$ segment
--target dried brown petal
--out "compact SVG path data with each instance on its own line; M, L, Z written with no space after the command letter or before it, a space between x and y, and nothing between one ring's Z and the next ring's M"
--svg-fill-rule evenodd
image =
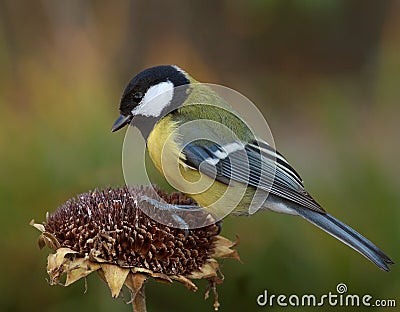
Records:
M145 295L144 288L144 283L148 277L146 275L138 273L134 274L130 273L128 276L125 285L130 289L132 296L133 311L146 311Z
M230 249L235 246L239 243L238 240L234 243L222 236L218 235L216 238L215 247L213 251L213 256L217 258L233 258L241 262L240 258L236 250Z
M64 273L68 272L70 267L71 262L73 262L71 256L78 253L68 248L59 248L55 254L50 254L48 257L47 271L49 275L50 279L50 284L53 285L58 284L60 280L60 276Z
M144 282L147 280L148 276L144 274L136 273L137 274L130 273L127 278L125 284L131 291L132 296L133 298L137 295L138 291L142 288Z
M89 259L85 258L76 258L75 260L70 263L69 270L67 273L67 277L66 279L65 286L67 286L73 283L81 278L85 277L91 273L98 270L101 266L97 263L91 262Z
M184 276L170 276L171 278L172 279L177 281L181 283L189 289L193 291L197 291L198 287L188 278L187 278Z
M105 263L101 263L103 264L100 264L102 270L99 272L103 272L103 276L109 287L114 298L118 297L119 294L126 280L130 270L125 268L122 268L118 266Z

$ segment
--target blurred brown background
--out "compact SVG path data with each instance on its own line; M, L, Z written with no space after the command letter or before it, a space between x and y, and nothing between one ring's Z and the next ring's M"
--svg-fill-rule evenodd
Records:
M124 133L111 134L110 129L117 115L120 95L128 80L145 67L160 64L177 64L201 81L222 84L237 90L253 100L266 116L280 150L301 173L309 190L326 209L364 234L391 256L395 262L400 262L399 240L400 236L400 149L399 142L400 86L400 1L295 0L201 1L2 1L0 5L0 157L1 248L0 311L129 311L131 307L111 298L107 287L95 276L88 278L88 292L84 295L84 281L66 288L47 286L45 264L48 250L40 251L36 245L37 231L27 225L31 219L44 220L46 211L51 211L68 198L89 189L124 184L120 158ZM371 294L374 299L396 299L399 307L400 275L397 263L389 274L381 271L362 257L299 218L268 213L248 218L227 218L224 222L224 235L233 238L237 233L241 239L239 251L244 264L226 260L222 266L226 281L219 287L221 311L265 311L256 305L256 298L265 289L274 294L324 294L335 291L338 283L346 283L351 294ZM147 288L149 311L211 311L212 300L203 301L204 282L196 294L179 285L172 287L151 282ZM340 311L352 309L325 306L324 310ZM370 307L369 312L399 309ZM275 306L267 309L277 311L283 308ZM308 308L291 308L303 312Z

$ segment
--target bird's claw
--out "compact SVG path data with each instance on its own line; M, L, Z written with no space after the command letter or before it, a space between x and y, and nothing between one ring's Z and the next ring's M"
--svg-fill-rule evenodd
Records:
M162 210L166 211L167 210L172 212L172 217L177 224L179 228L184 230L185 238L186 236L187 238L190 233L189 226L186 221L175 212L173 211L186 210L196 209L200 208L198 206L188 205L174 205L163 202L161 202L158 200L144 195L140 197L140 202L147 202L149 203L156 208Z

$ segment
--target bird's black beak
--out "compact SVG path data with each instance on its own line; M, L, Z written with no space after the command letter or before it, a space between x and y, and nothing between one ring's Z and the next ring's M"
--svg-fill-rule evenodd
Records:
M112 127L111 131L113 132L117 131L125 126L130 123L133 117L132 115L124 116L125 115L120 115L117 119Z

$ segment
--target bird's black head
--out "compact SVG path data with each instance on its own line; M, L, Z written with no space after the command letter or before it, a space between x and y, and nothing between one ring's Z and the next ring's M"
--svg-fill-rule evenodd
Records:
M169 107L172 103L177 102L174 88L185 85L190 83L188 75L182 70L176 66L168 65L163 65L146 69L131 79L124 91L120 103L120 110L121 116L117 119L112 128L113 132L122 128L126 125L136 116L141 116L147 118L154 119L162 116L162 112Z

